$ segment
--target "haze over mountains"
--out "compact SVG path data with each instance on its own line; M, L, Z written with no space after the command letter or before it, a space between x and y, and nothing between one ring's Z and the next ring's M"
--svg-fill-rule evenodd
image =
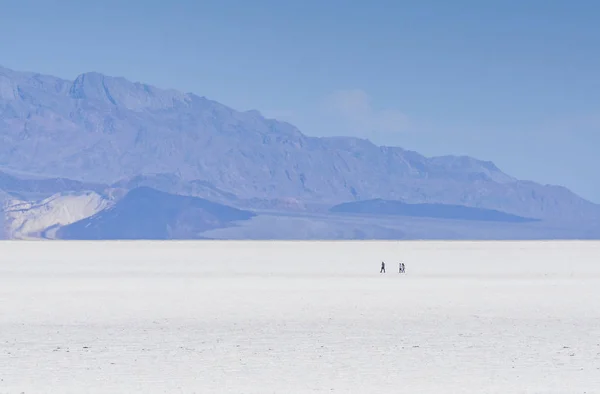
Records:
M328 211L335 204L380 199L412 204L451 205L499 211L503 213L542 221L512 224L521 228L511 232L520 237L597 237L600 233L600 207L559 186L549 186L516 179L498 169L493 163L468 157L446 156L429 158L401 148L377 146L366 140L347 137L325 138L308 137L291 124L265 118L257 111L241 112L195 94L162 89L92 72L78 76L74 81L0 68L0 194L12 200L4 205L44 199L56 194L94 192L113 206L130 191L143 186L174 194L194 196L237 208L255 210L258 215L241 219L245 223L223 233L223 237L239 237L244 226L254 228L253 234L269 234L279 228L290 238L414 237L411 232L379 224L381 212L359 212L363 215L371 213L370 224L354 224L359 232L328 231L346 219ZM289 227L300 217L308 223L327 223L310 232L289 233ZM433 238L438 228L457 224L443 221L430 226ZM278 220L265 224L262 215L276 215ZM8 209L13 221L19 214L13 209ZM454 237L472 237L459 230ZM259 226L270 226L269 231L257 230ZM132 217L122 213L122 220Z

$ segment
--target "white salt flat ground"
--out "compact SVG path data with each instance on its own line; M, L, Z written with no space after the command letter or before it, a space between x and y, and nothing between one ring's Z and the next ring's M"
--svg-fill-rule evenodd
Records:
M19 242L0 242L0 393L299 393L320 392L353 393L600 393L600 242L131 242ZM399 259L407 264L407 275L396 273ZM379 275L380 260L388 261L388 274Z

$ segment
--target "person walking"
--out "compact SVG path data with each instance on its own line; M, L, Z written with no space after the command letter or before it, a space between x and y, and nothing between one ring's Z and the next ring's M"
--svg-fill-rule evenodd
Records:
M385 273L385 263L382 261L380 272L381 273Z

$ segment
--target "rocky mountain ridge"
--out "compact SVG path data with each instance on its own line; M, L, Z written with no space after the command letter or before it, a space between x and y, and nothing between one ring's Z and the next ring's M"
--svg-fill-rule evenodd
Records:
M574 221L600 217L600 207L561 187L518 180L504 173L491 162L463 156L428 157L397 147L377 146L369 141L350 137L320 138L307 136L291 124L263 117L258 111L238 111L198 95L163 89L93 72L80 75L73 81L32 73L26 73L0 68L0 169L36 174L41 177L69 179L87 184L125 184L142 176L150 188L161 173L175 180L183 190L194 183L206 193L212 191L215 201L234 199L265 201L293 201L298 205L315 203L328 205L379 198L407 203L449 204L497 210L521 216L559 221ZM175 192L167 187L162 191Z

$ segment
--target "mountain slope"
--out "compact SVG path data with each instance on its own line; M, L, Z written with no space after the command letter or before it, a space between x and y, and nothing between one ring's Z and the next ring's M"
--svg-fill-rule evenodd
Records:
M446 219L476 221L496 222L507 223L523 223L534 222L538 220L509 214L495 210L469 207L457 205L433 204L424 203L422 204L408 204L397 201L391 201L376 199L340 204L335 206L330 209L332 213L381 215L388 216L401 216Z
M46 198L64 191L74 192L93 191L98 193L102 193L106 191L107 187L106 185L91 183L86 183L63 178L22 178L0 171L0 190L14 197L24 200L33 200Z
M169 174L185 182L195 181L222 194L244 199L289 199L330 204L379 198L414 203L452 204L498 210L522 216L560 220L586 220L600 217L600 208L563 188L519 181L505 174L492 163L471 158L450 156L427 158L417 153L394 147L379 147L365 140L353 138L308 138L292 125L262 117L257 111L239 112L216 102L191 94L161 89L95 73L86 73L71 81L30 73L22 73L0 68L0 167L54 177L64 177L92 183L111 183L143 175Z
M190 239L201 238L200 233L209 230L230 226L233 222L247 220L255 216L252 212L237 209L194 197L175 195L158 191L147 187L140 187L131 191L114 205L88 218L60 228L56 233L57 237L63 239L91 239L95 240L108 239Z

